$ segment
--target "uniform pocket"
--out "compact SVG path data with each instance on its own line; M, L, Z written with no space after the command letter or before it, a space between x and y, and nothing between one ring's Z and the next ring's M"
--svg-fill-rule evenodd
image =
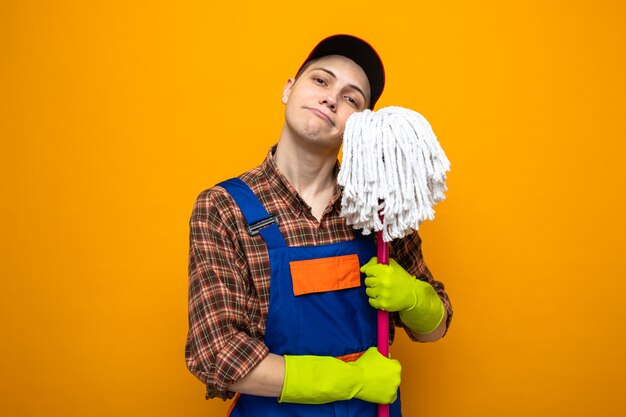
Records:
M296 296L307 294L341 290L351 288L359 287L361 283L359 257L355 254L341 256L295 261L289 262L294 294Z

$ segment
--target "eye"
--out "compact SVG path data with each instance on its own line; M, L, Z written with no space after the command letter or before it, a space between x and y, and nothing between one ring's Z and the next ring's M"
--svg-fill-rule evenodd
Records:
M355 107L358 107L359 103L352 97L350 96L346 96L345 98L349 103Z
M314 77L313 79L315 83L321 85L325 85L326 83L326 81L322 78L318 77Z

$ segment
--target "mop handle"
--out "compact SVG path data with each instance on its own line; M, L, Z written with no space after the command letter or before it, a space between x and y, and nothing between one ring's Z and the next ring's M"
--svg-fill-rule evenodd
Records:
M387 311L378 310L377 315L378 322L377 324L378 350L384 357L389 357L389 347L388 343L389 335L389 316ZM383 241L382 230L377 233L377 257L378 263L388 265L389 261L389 243ZM378 417L389 417L389 404L379 404L378 409Z

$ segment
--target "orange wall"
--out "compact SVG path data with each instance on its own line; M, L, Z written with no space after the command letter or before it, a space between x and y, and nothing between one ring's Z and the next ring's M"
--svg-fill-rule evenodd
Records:
M281 88L316 41L331 33L350 32L371 40L385 60L389 83L379 105L400 105L418 110L430 120L453 164L447 200L438 206L436 221L423 226L424 252L435 275L445 282L457 313L448 336L438 344L412 345L403 334L392 351L403 363L406 416L614 416L626 413L623 391L626 372L624 324L625 149L626 129L626 7L622 1L529 1L521 2L486 1L462 2L255 2L41 1L3 2L0 6L0 138L2 315L0 416L219 416L229 405L218 400L205 401L203 386L185 369L187 224L194 198L201 190L259 163L279 133L282 119Z

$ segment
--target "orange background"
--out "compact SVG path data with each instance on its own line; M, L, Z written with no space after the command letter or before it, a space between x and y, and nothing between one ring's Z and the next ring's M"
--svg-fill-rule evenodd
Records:
M452 163L447 200L438 205L437 220L421 228L426 258L435 276L446 284L456 312L449 335L438 343L419 346L400 334L392 353L403 362L404 413L408 416L616 416L625 414L624 252L626 93L626 3L619 1L532 1L518 2L487 1L403 2L246 2L4 1L0 7L1 267L0 415L9 416L221 416L230 404L218 400L204 401L204 387L185 368L188 219L198 192L260 163L282 126L281 88L316 42L328 34L346 32L365 37L381 52L389 82L378 106L397 105L413 108L428 117Z

